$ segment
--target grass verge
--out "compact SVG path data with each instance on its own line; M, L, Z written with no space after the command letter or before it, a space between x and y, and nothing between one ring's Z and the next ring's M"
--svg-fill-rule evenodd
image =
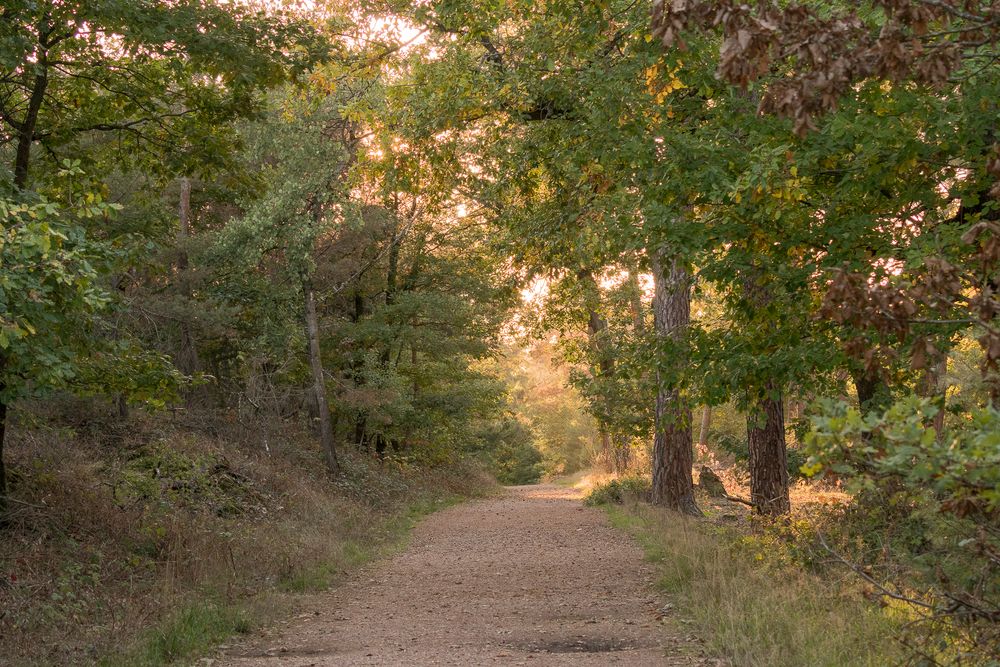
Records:
M233 635L248 633L254 626L255 619L247 607L233 605L207 600L201 600L189 604L165 619L156 627L146 631L130 649L124 652L107 656L98 663L102 667L148 667L170 664L205 652Z
M900 657L894 638L899 624L891 616L863 599L855 582L823 578L771 557L765 544L733 530L687 519L639 503L606 507L613 525L633 535L644 548L648 560L656 564L659 574L658 585L671 596L679 613L712 653L742 667L857 667L896 664Z
M330 478L311 434L291 422L254 424L252 429L219 415L198 413L181 418L139 415L126 422L113 421L56 428L47 426L19 429L12 450L14 496L22 500L0 540L0 660L27 667L96 664L105 667L146 667L189 661L227 638L289 614L302 600L295 596L324 590L363 564L402 549L410 528L424 515L467 498L491 493L496 484L476 464L462 459L434 463L401 454L379 459L346 447L342 454L342 475Z
M279 601L274 593L307 594L327 590L352 571L370 562L393 555L405 547L411 530L424 517L436 511L462 502L465 498L460 495L450 495L443 497L420 496L393 514L379 521L359 539L348 539L333 543L327 559L296 569L277 582L275 590L262 593L251 605L246 602L229 602L212 598L198 599L165 618L156 626L145 632L127 649L104 657L98 667L156 667L175 664L206 653L230 637L247 634L254 629L280 615L293 600Z

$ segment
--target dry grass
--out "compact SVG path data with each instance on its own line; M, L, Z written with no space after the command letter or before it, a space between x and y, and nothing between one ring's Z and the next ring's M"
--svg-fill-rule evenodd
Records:
M325 588L351 569L397 545L413 518L458 497L485 492L492 483L470 465L429 470L401 461L377 462L358 454L344 456L345 476L336 483L325 474L315 440L294 425L260 423L250 428L219 415L202 415L183 417L141 415L124 424L111 419L46 419L17 428L9 445L13 474L11 524L0 537L0 654L12 665L90 664L157 665L195 653L280 611L286 594Z
M781 546L763 534L757 536L703 521L694 521L635 502L624 508L611 507L612 522L637 536L661 573L660 586L672 595L682 622L689 623L711 651L742 667L818 667L877 666L897 663L900 655L894 637L899 625L885 613L864 600L855 581L811 574L782 557Z

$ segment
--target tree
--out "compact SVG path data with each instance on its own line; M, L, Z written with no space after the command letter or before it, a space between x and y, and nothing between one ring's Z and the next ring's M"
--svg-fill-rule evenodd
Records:
M4 3L0 25L0 154L10 169L0 172L0 196L4 202L5 253L14 253L3 264L2 281L25 291L7 291L2 315L6 332L0 346L0 415L5 426L10 404L21 398L63 386L86 365L87 352L107 343L99 316L113 301L108 278L126 268L143 241L111 224L118 205L108 204L107 159L119 169L138 167L161 174L229 157L221 147L228 137L223 127L232 120L254 112L257 92L312 57L307 49L293 50L295 42L308 46L309 27L291 18L241 10L210 2L15 2ZM199 150L176 150L182 145Z
M666 198L675 194L667 184L674 175L660 147L649 139L650 126L671 136L685 131L684 122L659 113L658 90L649 90L647 70L660 56L644 39L646 16L633 5L587 6L587 20L581 22L568 2L550 5L542 16L525 3L512 3L500 8L469 5L430 5L415 12L413 17L443 37L436 43L441 59L420 66L421 95L412 105L414 115L440 120L443 116L424 109L446 98L455 111L443 127L478 147L475 174L468 180L476 198L491 215L508 252L531 271L567 285L567 294L582 292L571 286L577 275L597 275L611 267L635 265L635 255L647 267L652 254L666 250L684 264L690 248L683 206L650 206L660 192ZM683 396L684 374L661 375L660 417L677 422L680 435L669 443L685 450L676 453L676 460L691 460L690 420ZM692 498L690 466L675 479L681 485L670 498ZM594 309L575 307L579 330L587 331ZM623 376L652 382L653 372L629 370ZM593 368L600 369L604 351L593 345ZM594 401L595 414L607 413L607 400ZM656 389L645 396L651 417Z

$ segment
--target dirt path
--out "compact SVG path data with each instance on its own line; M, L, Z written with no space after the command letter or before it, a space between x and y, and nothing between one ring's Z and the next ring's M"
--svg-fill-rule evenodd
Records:
M319 597L293 621L251 645L232 648L215 664L230 667L396 665L688 665L713 664L699 656L697 643L657 619L664 600L652 590L652 572L634 541L609 526L602 511L583 507L576 491L549 485L513 488L503 497L464 504L432 515L416 528L406 552L368 569L353 581Z

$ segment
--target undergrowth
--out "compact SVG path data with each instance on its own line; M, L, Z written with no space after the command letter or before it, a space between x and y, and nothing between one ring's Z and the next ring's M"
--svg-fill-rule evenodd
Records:
M610 480L606 483L595 486L586 496L584 501L587 506L596 506L608 504L615 504L620 505L627 502L634 502L640 500L648 499L651 488L650 481L646 478L638 476L629 476Z
M0 652L6 664L35 665L99 664L112 667L163 665L199 654L231 634L244 632L289 607L288 595L325 589L360 564L398 549L409 528L420 516L462 498L489 492L494 484L477 465L461 461L432 466L401 456L383 460L349 449L342 452L343 476L329 478L313 436L293 423L244 423L221 414L197 413L170 417L139 414L127 421L80 411L86 418L23 415L10 448L14 505L0 541Z
M683 518L641 502L641 490L649 485L626 478L595 488L587 502L605 506L614 525L632 534L643 546L648 560L657 565L659 586L672 597L673 612L704 641L709 652L742 667L874 667L902 662L905 655L895 638L906 616L868 602L854 575L833 569L808 571L795 551L796 545L778 532L746 526L726 526Z

